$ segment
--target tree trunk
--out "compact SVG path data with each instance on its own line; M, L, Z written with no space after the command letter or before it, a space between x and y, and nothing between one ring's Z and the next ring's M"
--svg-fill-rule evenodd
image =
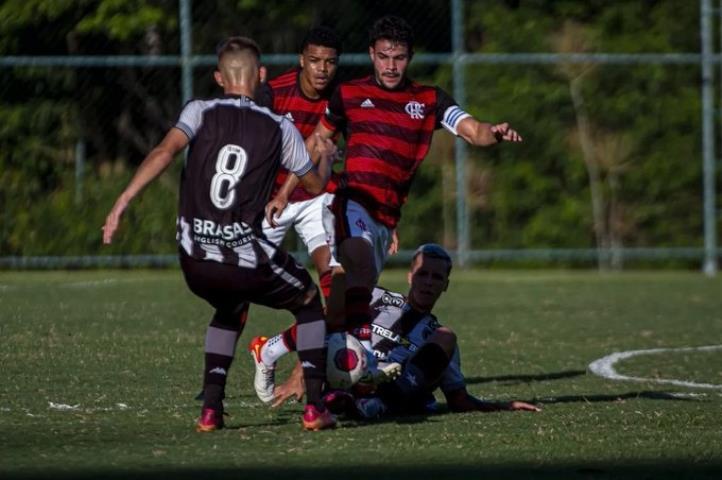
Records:
M582 81L582 74L570 80L569 86L577 121L580 143L586 168L588 173L593 217L593 224L597 246L597 258L599 270L606 270L608 266L606 251L608 250L607 233L604 211L604 202L599 165L596 160L590 123L581 89Z

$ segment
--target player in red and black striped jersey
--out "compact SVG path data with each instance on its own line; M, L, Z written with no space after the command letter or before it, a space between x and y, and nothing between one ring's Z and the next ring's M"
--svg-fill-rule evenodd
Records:
M264 84L258 97L258 103L291 120L304 139L308 138L324 114L333 88L342 47L339 37L333 29L321 25L310 30L302 42L298 67L293 68ZM273 195L274 203L269 208L276 208L278 213L263 223L264 234L273 243L280 244L289 228L294 228L305 245L318 273L320 286L325 298L329 295L331 279L331 254L323 224L322 213L330 203L335 186L333 177L326 186L326 193L312 195L299 184L294 188L283 188L288 175L287 169L281 169L276 179Z
M461 109L451 97L439 88L416 83L406 76L406 69L413 55L413 32L408 23L399 17L387 16L376 21L370 30L369 53L374 69L372 76L340 84L329 101L328 112L313 132L328 140L339 131L345 131L347 146L345 166L333 204L336 238L334 255L346 271L345 316L346 326L367 325L370 319L369 304L372 289L383 267L391 232L399 221L415 172L428 152L434 130L442 127L475 146L489 146L503 141L520 142L521 136L506 123L494 124L479 121Z
M132 199L149 183L162 173L182 149L189 148L181 179L177 232L180 262L187 285L192 292L207 301L216 310L206 333L204 376L204 404L196 428L199 432L210 432L223 427L223 404L227 374L233 360L237 338L242 333L248 302L292 311L298 324L298 349L306 382L311 386L302 421L304 429L315 430L334 426L335 420L321 403L321 389L325 381L325 322L318 291L309 274L289 255L266 240L260 227L277 170L282 165L296 174L310 191L320 193L324 189L336 149L330 140L316 142L313 154L319 158L318 171L314 168L301 136L287 119L255 104L252 99L262 75L259 47L246 37L231 37L219 49L215 80L224 90L223 98L190 101L184 108L177 123L143 161L130 183L120 195L104 223L103 243L111 243L123 213Z

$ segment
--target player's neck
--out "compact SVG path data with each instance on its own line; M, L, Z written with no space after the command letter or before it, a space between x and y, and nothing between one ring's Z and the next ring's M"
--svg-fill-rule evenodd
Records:
M235 85L229 86L224 87L224 94L228 96L244 96L253 99L254 97L254 91L245 85Z
M420 314L426 314L430 313L432 308L425 308L420 306L414 301L412 296L410 294L407 298L407 303L411 308L411 309Z

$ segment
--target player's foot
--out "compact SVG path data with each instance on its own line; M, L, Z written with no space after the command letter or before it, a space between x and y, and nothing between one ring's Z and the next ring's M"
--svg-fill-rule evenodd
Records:
M336 423L336 417L325 407L322 412L314 405L310 404L305 407L303 416L302 417L302 423L303 429L311 431L316 431L335 427Z
M223 428L224 424L223 417L223 412L224 411L210 408L203 408L199 419L196 425L196 432L212 432Z
M349 415L353 415L356 410L354 403L354 397L351 393L341 390L332 390L323 396L322 400L327 409L333 414L338 415L344 414Z
M258 398L265 404L271 404L274 400L275 378L275 363L271 366L264 364L261 358L261 350L267 341L268 337L257 336L252 339L249 345L249 350L254 360L255 367L254 386Z

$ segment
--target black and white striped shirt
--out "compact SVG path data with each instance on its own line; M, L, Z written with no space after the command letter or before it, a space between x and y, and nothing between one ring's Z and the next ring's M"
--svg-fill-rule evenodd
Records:
M185 106L175 126L186 134L190 140L188 154L181 178L179 214L177 221L177 238L180 246L189 255L197 259L215 261L253 268L265 257L271 257L275 247L263 238L261 224L278 169L282 166L300 177L313 167L300 134L289 120L255 104L250 98L242 96L228 97L209 100L192 100Z

